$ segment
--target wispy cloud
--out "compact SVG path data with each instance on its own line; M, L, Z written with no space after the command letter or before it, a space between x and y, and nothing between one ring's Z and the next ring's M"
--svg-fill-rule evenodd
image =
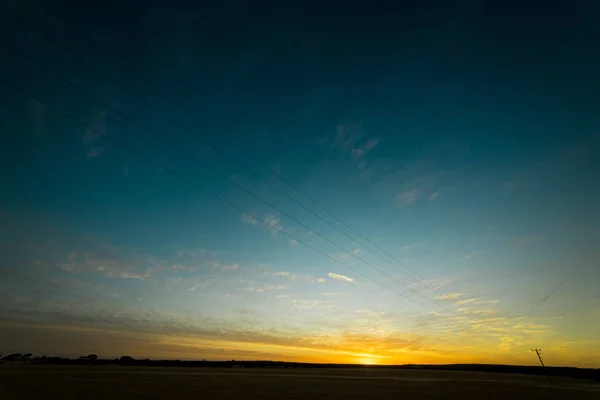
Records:
M269 276L283 277L291 279L297 279L297 275L294 274L290 272L283 271L269 272L265 272L264 275Z
M275 291L280 291L286 289L285 285L278 285L266 284L260 285L260 286L253 283L248 287L244 289L245 291L252 292L263 293Z
M227 265L221 265L220 268L221 271L234 271L238 270L239 266L239 264L235 263Z
M360 125L355 125L341 124L337 126L335 135L331 143L331 147L332 147L345 152L350 152L357 146L359 141L362 136L362 129Z
M337 149L343 153L347 153L351 155L352 159L356 160L360 160L380 143L380 139L376 138L364 138L364 134L361 125L354 125L340 124L337 128L334 137L330 141L331 147ZM361 160L360 169L365 168L365 162Z
M438 190L434 192L429 195L429 200L431 201L437 198L440 194L440 190Z
M344 275L334 273L330 272L329 274L328 272L328 276L333 279L338 280L344 281L350 283L356 283L356 281L355 280Z
M243 223L254 225L256 225L260 222L257 219L245 213L241 215L241 219Z
M441 277L433 279L427 279L409 284L408 287L412 289L416 289L431 288L435 290L439 290L443 287L448 285L454 281L454 279L450 277Z
M453 300L464 296L465 294L465 292L456 292L452 293L448 293L437 297L438 300Z
M331 305L328 305L324 302L320 300L293 300L292 303L293 307L299 310L307 310L321 308L331 308Z
M242 222L247 224L254 225L266 225L270 232L275 239L279 233L285 229L279 217L275 215L268 215L264 217L260 216L255 213L252 213L257 216L255 218L247 214L242 214L241 218Z
M478 300L478 298L468 298L470 299L465 299L456 301L455 303L457 306L469 304L474 302Z
M179 249L173 249L172 255L165 254L166 259L158 259L132 249L122 249L108 246L104 248L99 244L94 250L69 251L64 257L57 262L50 264L63 271L70 274L93 273L100 273L107 277L127 279L150 280L161 278L170 278L174 274L188 274L192 272L198 272L211 270L228 271L235 271L239 269L239 263L230 263L224 264L214 259L205 259L210 256L204 249L197 249L185 250Z
M263 274L266 276L270 276L284 278L294 280L298 280L307 281L313 283L322 283L327 282L325 278L310 276L312 275L296 274L285 271L279 271L271 272L273 271L268 271Z
M379 139L371 139L369 140L368 140L357 148L352 149L352 155L355 160L359 159L365 155L371 150L379 143Z
M404 191L397 194L395 198L396 203L400 205L409 205L413 203L419 198L421 193L420 189L410 189L405 191Z
M272 237L277 237L277 235L282 229L283 231L283 226L278 216L271 215L267 217L265 221L271 229L270 229Z

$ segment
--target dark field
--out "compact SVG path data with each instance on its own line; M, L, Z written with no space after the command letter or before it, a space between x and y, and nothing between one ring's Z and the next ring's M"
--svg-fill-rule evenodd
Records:
M425 399L434 398L457 399L600 399L600 385L586 380L553 377L555 387L549 388L545 377L477 372L402 370L368 368L350 369L234 369L135 367L112 366L106 367L85 366L65 367L60 366L0 365L0 398L4 400L21 399L113 399L117 398L172 399L361 399L371 398L392 399Z

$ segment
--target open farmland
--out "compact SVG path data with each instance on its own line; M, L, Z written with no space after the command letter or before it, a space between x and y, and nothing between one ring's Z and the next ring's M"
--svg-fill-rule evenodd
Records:
M477 372L404 370L368 368L350 369L253 369L174 368L110 366L106 367L84 366L68 367L58 366L0 365L0 391L3 399L38 399L42 398L71 399L79 398L92 399L122 398L175 399L358 399L369 398L396 399L423 399L432 398L463 399L484 398L488 400L495 399L534 398L555 399L600 399L600 385L587 380L563 378L554 378L555 387L549 388L545 377Z

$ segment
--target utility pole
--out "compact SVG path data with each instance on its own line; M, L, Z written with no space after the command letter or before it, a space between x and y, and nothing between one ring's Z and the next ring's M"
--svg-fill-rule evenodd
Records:
M539 349L535 348L536 349L532 349L532 351L536 352L538 358L543 368L545 368L545 366L541 357L540 353L542 350L543 349ZM551 387L553 385L552 381L550 377L550 375L547 375L548 380Z

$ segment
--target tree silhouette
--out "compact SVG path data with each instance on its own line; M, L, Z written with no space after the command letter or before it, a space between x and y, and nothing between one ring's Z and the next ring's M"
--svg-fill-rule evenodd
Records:
M21 353L13 353L3 358L3 360L10 361L16 361L21 359L22 355Z

